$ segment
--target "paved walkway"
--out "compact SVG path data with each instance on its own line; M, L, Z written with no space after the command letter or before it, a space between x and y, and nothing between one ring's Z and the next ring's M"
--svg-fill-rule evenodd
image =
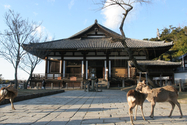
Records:
M15 111L11 110L10 104L2 105L0 107L0 124L16 124L45 125L104 125L130 125L130 119L128 113L128 105L126 99L126 92L118 90L103 90L103 92L85 92L82 90L76 90L72 91L67 91L63 93L53 95L39 98L22 101L14 103L16 109ZM187 125L187 104L181 104L182 109L184 117L179 119L180 114L177 105L173 112L173 116L170 118L166 117L169 115L171 107L169 103L157 103L155 109L155 115L154 119L149 118L150 112L150 103L146 101L144 104L144 113L146 121L142 119L140 110L138 109L137 120L133 122L137 125L147 124L164 125Z

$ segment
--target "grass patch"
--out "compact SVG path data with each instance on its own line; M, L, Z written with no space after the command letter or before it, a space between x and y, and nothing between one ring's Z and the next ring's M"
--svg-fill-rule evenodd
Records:
M180 92L179 95L178 99L187 99L187 92Z
M60 89L18 89L18 96L25 95L29 95L36 94L40 93L51 92L59 90Z
M178 101L181 103L187 104L187 92L180 92L178 97Z

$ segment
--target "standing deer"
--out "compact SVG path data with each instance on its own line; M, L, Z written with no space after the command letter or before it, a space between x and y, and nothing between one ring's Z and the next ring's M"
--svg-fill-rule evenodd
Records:
M142 106L141 107L142 116L144 120L145 120L143 112L143 103L145 100L147 96L147 94L141 93L135 90L129 90L127 94L127 99L129 107L129 112L130 120L132 124L133 125L134 125L133 122L133 114L132 110L136 105L135 114L134 120L136 120L137 106L138 105Z
M170 112L169 117L171 117L173 110L175 106L175 103L178 107L181 115L181 119L183 116L181 109L180 104L177 100L178 96L178 91L172 86L168 86L170 85L166 86L157 88L150 89L148 85L145 84L145 81L142 82L139 82L137 85L136 90L142 93L144 93L148 94L147 98L146 98L150 103L151 101L151 113L150 117L153 118L154 116L154 109L156 102L166 102L166 101L170 103L172 106L172 108Z
M5 99L10 99L12 109L15 110L13 102L15 97L17 96L17 89L16 89L11 85L10 85L6 87L2 87L0 90L0 103Z

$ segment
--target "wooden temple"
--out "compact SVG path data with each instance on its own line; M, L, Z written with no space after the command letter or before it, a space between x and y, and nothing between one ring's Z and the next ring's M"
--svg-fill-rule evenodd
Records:
M41 82L43 78L48 83L54 83L54 86L61 86L63 82L67 82L69 86L81 87L84 81L90 79L90 72L93 68L95 70L95 74L99 80L103 80L109 82L111 87L119 86L123 86L112 79L136 79L138 72L133 66L132 62L129 60L129 56L127 52L121 42L113 42L112 39L121 36L121 35L101 25L95 19L95 23L70 37L65 39L55 40L47 42L37 43L24 44L23 48L30 53L39 57L45 60L45 73L38 74L34 74L30 82ZM156 57L169 50L173 46L173 42L155 41L140 40L128 38L126 40L127 45L132 51L134 56L138 61L139 64L147 67L147 71L148 75L152 75L154 77L160 77L160 73L163 76L168 76L173 80L173 68L180 66L180 63L169 62L163 61L151 61ZM34 48L38 51L32 51L28 48ZM45 53L42 56L41 52Z

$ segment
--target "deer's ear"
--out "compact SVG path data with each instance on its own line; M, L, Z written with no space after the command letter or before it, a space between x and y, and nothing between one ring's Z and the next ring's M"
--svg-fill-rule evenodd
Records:
M142 83L145 84L145 80L143 80Z

